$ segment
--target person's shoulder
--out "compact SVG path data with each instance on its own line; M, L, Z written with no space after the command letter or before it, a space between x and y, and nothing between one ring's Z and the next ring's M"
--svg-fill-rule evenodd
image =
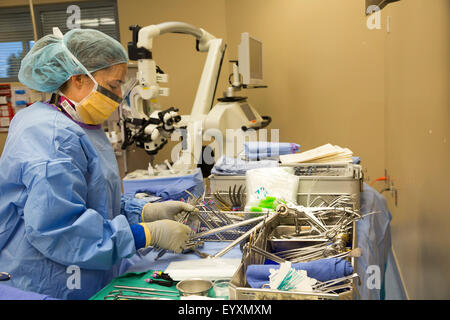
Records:
M16 114L12 120L11 125L13 129L16 127L23 128L27 128L33 126L40 126L51 127L57 118L59 118L59 114L64 115L59 111L50 105L42 102L36 102L31 105L20 111ZM61 120L64 122L64 119Z
M71 161L83 154L82 130L77 128L79 126L68 118L61 112L43 103L35 103L30 106L18 112L14 117L9 129L8 136L4 149L4 157L17 164L31 168L38 164L67 159Z
M71 132L75 135L80 136L85 134L81 127L56 108L46 103L40 102L36 102L18 113L13 119L14 122L17 116L17 122L20 122L22 126L28 127L32 127L37 130L42 130L49 129L53 130L57 134L59 130Z
M61 112L50 105L42 102L36 102L23 110L19 111L12 120L10 130L11 134L31 144L46 145L55 151L60 148L67 149L67 147L72 146L71 149L75 146L78 152L85 135L84 130L77 124Z

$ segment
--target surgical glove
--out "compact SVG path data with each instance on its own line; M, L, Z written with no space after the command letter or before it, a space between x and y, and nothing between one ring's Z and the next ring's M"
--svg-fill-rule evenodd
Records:
M142 222L152 222L165 219L173 220L177 220L181 217L184 212L191 212L197 209L190 204L179 201L166 201L164 202L147 203L143 208L142 213Z
M144 227L147 227L150 234L150 246L156 246L160 248L173 251L176 253L181 253L184 248L187 241L188 241L191 230L188 226L174 221L165 219L149 223L143 223Z

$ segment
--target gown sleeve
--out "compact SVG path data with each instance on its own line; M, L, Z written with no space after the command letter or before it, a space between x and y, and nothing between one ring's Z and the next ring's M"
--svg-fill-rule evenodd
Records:
M141 223L142 221L142 211L144 206L148 203L147 201L143 199L139 199L123 194L122 193L121 200L121 214L125 216L130 224L134 224Z
M125 215L119 215L111 220L105 218L98 212L86 206L87 186L83 170L76 162L76 158L64 158L42 161L25 167L23 173L23 181L28 192L27 199L24 209L24 217L26 232L26 237L30 244L48 258L64 265L76 265L82 268L108 270L121 259L128 257L136 252L134 237L129 223Z

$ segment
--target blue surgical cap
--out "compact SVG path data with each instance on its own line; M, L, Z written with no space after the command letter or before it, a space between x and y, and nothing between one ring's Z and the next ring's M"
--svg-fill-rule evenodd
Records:
M122 45L116 40L109 36L97 30L91 29L73 29L65 34L62 39L54 35L47 35L38 40L27 55L22 59L21 66L18 75L19 81L28 87L35 90L43 92L55 92L72 76L80 74L86 74L82 66L73 59L68 51L69 50L90 73L118 64L128 62L128 57L126 52Z

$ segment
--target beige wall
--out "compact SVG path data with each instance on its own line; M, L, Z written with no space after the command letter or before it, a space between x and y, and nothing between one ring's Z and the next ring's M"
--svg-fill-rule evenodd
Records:
M368 30L365 26L364 1L306 0L299 1L293 0L227 0L226 5L228 42L231 48L236 48L240 41L240 32L248 32L263 41L264 76L268 89L247 90L250 101L262 114L273 116L273 123L271 127L280 129L280 141L297 142L306 150L329 142L352 149L356 155L361 156L369 179L384 175L384 138L383 71L384 57L381 53L383 42L383 33Z
M304 150L329 142L350 148L364 160L368 180L384 174L384 140L383 69L378 67L384 64L384 55L379 53L384 41L382 32L374 32L365 28L364 4L350 2L338 3L332 0L320 1L267 0L263 2L256 0L239 1L235 0L193 1L173 0L169 1L157 0L144 5L142 1L119 1L119 17L122 43L125 44L132 38L128 26L134 24L146 25L175 20L187 22L203 28L216 36L225 38L228 46L216 98L226 88L230 67L228 60L237 58L237 50L241 32L249 32L264 42L264 77L269 88L248 90L243 92L262 115L270 115L273 119L272 129L280 129L280 140L300 143ZM203 66L205 55L194 51L192 37L176 35L166 35L156 39L154 46L154 59L170 75L171 97L161 99L161 104L179 106L182 112L189 113ZM173 142L155 157L158 163L169 157Z
M387 7L382 12L382 30L367 29L363 1L305 0L228 0L224 1L154 1L149 3L148 10L135 11L137 2L119 2L122 42L126 44L129 24L147 24L173 20L190 22L226 39L228 46L226 61L235 58L241 32L249 32L264 42L264 76L269 89L246 90L251 102L262 114L273 116L272 128L279 128L281 141L295 141L302 145L304 150L329 142L349 147L362 158L368 181L383 175L386 168L398 191L399 201L396 207L390 194L386 194L393 216L392 227L393 242L410 298L449 298L449 278L445 271L449 269L447 228L448 216L443 201L448 196L450 151L448 147L449 109L449 51L449 2L445 0L405 0ZM172 94L168 101L188 112L192 103L204 59L192 50L190 38L185 41L174 35L159 38L155 45L155 60L172 75L170 83ZM157 161L167 158L169 147L157 157ZM387 34L386 23L388 14L391 19L391 32ZM222 78L230 72L228 65L224 64ZM191 83L190 89L184 83Z
M0 156L2 152L6 141L7 135L7 133L5 132L0 132Z
M449 210L444 202L450 194L450 149L448 143L450 127L449 74L450 2L446 0L404 0L386 7L382 12L382 30L369 30L366 26L363 1L265 0L230 0L226 2L228 44L232 47L238 44L240 32L247 31L264 41L264 72L269 88L249 93L252 102L262 114L271 114L274 118L273 127L280 128L281 140L295 140L306 149L328 142L347 146L362 157L364 167L368 170L369 180L384 175L385 167L398 191L398 202L396 206L390 193L386 195L393 216L392 225L393 242L410 298L450 298L450 288L448 245ZM387 33L387 19L390 15L390 33Z
M450 274L449 237L450 213L448 202L450 191L450 48L450 0L403 0L386 7L384 17L390 16L391 24L390 33L386 33L385 110L385 150L386 167L398 191L398 207L394 204L390 195L388 198L393 217L391 226L394 246L411 298L420 299L450 299Z
M29 0L0 0L0 7L4 7L23 6L29 6ZM72 2L72 0L33 0L33 5L46 4L61 3L68 2ZM76 0L79 1L91 1L89 0Z

